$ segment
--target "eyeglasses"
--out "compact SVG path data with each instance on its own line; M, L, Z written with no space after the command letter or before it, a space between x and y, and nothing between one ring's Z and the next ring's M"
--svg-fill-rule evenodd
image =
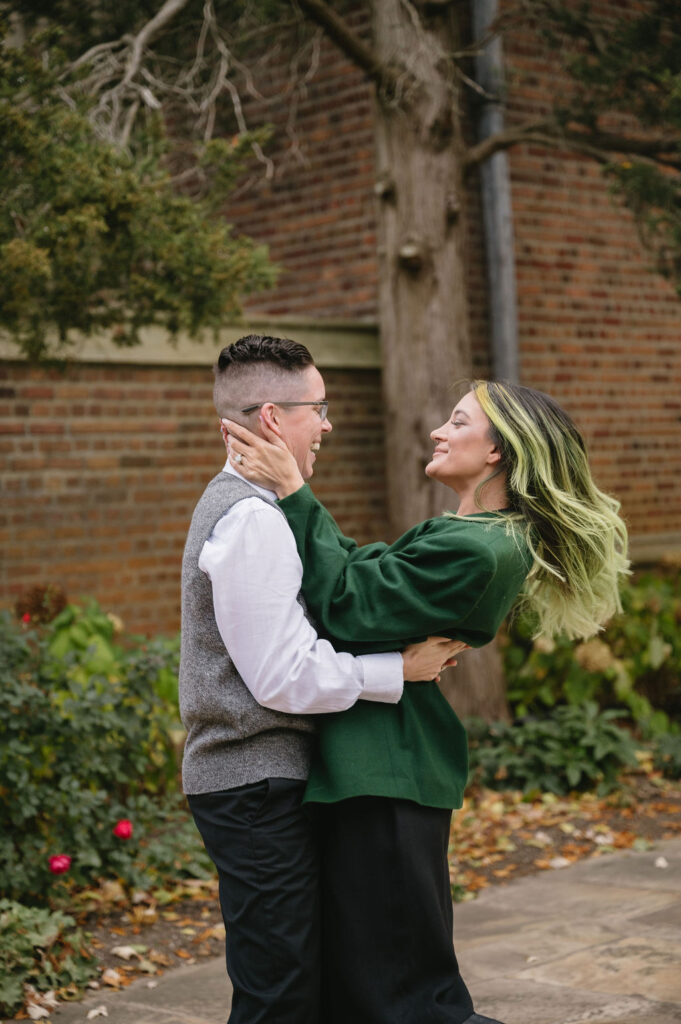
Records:
M322 421L327 418L329 403L328 399L316 402L310 401L291 401L273 402L271 403L283 408L290 408L304 406L312 406L316 408ZM270 400L268 400L240 409L242 414L249 414L260 408Z

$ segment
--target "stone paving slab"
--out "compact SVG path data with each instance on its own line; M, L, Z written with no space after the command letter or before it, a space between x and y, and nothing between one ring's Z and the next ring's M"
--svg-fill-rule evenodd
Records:
M456 950L479 1012L509 1024L681 1024L681 839L661 841L650 851L623 851L483 891L475 901L455 906ZM231 994L222 958L168 971L151 990L143 978L121 992L98 991L79 1004L64 1004L52 1015L53 1024L85 1024L89 1010L105 1004L108 1024L226 1024ZM654 862L663 855L669 867L657 868Z
M475 987L476 1011L508 1024L593 1024L679 1024L681 1020L681 1006L633 997L614 997L572 986L561 988L554 985L509 978L500 978Z
M529 981L540 980L569 987L578 978L580 986L591 991L610 993L617 995L643 996L647 998L662 1001L678 999L681 1013L681 941L671 944L650 934L635 933L625 939L590 947L527 969L518 974L519 979Z
M224 958L220 957L195 965L178 967L157 979L158 984L151 989L147 980L141 978L122 991L100 990L76 1004L62 1004L53 1015L54 1024L80 1024L87 1021L87 1013L101 1005L106 1007L107 1017L95 1017L95 1021L110 1024L225 1024L231 1004L231 988L225 970Z
M476 901L455 908L456 943L463 974L472 990L478 1011L511 1024L575 1024L592 1021L602 1024L678 1024L681 1020L681 839L658 843L654 850L614 854L482 892ZM655 867L659 856L665 856L667 868Z

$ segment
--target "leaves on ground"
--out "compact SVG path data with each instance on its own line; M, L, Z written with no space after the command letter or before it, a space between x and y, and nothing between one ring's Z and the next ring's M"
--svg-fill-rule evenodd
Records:
M624 777L622 787L605 799L589 793L562 798L547 794L530 797L517 792L499 792L483 788L472 791L453 819L449 852L450 874L454 898L458 900L472 899L481 888L542 870L556 870L589 856L599 855L621 849L647 849L657 838L669 838L681 833L681 783L665 780L659 772L639 770Z

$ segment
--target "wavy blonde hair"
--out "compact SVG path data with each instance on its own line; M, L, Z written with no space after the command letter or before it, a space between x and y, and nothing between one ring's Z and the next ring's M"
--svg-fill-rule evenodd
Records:
M592 479L585 443L572 420L549 395L529 388L508 383L476 380L471 388L490 422L490 434L502 455L501 469L505 469L510 510L506 520L509 531L525 540L534 560L524 588L523 604L538 620L537 635L564 634L573 638L585 638L597 633L614 613L621 610L619 579L629 572L626 525L619 514L620 502L599 490ZM482 482L475 499L481 508Z

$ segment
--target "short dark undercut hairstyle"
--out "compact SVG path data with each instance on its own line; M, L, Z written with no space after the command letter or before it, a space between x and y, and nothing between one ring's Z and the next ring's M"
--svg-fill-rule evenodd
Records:
M214 404L219 416L231 418L242 422L240 410L245 407L269 401L297 400L305 372L314 365L313 357L305 346L289 339L252 334L241 338L221 351L214 369Z
M221 351L216 368L218 374L232 367L251 365L258 363L268 363L282 370L299 371L315 364L309 350L303 345L289 339L252 334L241 338Z

